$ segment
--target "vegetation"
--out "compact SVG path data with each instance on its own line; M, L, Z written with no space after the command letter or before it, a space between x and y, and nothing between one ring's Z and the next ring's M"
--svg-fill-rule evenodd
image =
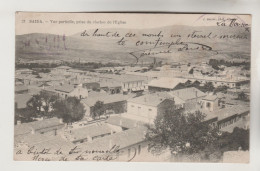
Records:
M236 62L226 61L222 59L223 60L211 59L209 61L209 65L213 67L212 68L216 69L217 70L221 70L223 69L218 66L222 65L227 67L236 66L243 66L243 69L248 70L250 69L250 62Z
M53 113L54 113L56 117L64 119L63 120L63 122L68 123L70 123L75 122L80 120L84 117L86 110L85 112L84 105L79 101L81 100L75 97L69 97L63 100L64 99L61 99L57 100L53 105Z
M105 111L105 107L104 102L100 101L97 101L93 107L92 106L92 110L90 114L93 119L99 118L100 120L100 116L104 115Z
M159 153L163 150L169 148L172 154L182 155L185 154L192 154L200 151L217 139L218 134L216 129L212 127L208 124L203 121L205 117L202 113L198 111L194 113L183 114L183 110L175 110L173 107L164 113L158 114L154 122L154 127L148 126L148 131L146 135L147 140L151 142L149 148L154 154Z
M227 91L228 87L226 86L218 86L218 87L214 89L214 94L219 93L217 92L227 93Z
M238 98L236 99L244 101L249 101L249 99L248 99L246 94L243 92L242 92L238 94Z
M50 72L49 68L54 68L60 66L68 66L76 69L87 70L91 70L103 67L114 67L123 66L118 63L108 62L109 63L93 62L85 62L76 61L72 62L63 62L62 64L48 63L16 63L16 69L25 68L32 69L32 70L36 68L38 69L37 72L41 72L46 73Z
M193 67L191 70L190 68L189 74L193 74L194 70Z
M154 154L159 154L163 153L167 149L169 149L175 158L198 155L201 160L206 160L217 161L221 160L222 156L225 151L235 151L239 149L244 150L249 150L249 130L245 130L241 128L235 128L232 133L225 132L221 132L215 127L210 126L208 122L203 122L205 118L205 115L198 111L193 113L184 114L183 110L178 110L171 108L164 113L158 114L154 122L154 126L147 125L148 131L145 138L149 141L149 150Z
M33 96L27 103L27 109L32 111L37 115L35 116L52 117L52 111L54 102L57 100L57 96L46 93L41 91L40 94L33 95Z
M79 101L81 100L75 97L69 97L65 99L58 98L56 95L54 95L44 92L40 92L40 94L34 95L33 96L27 103L27 107L23 110L16 111L16 116L15 120L23 120L23 122L29 122L34 120L34 118L39 117L49 118L54 117L62 118L65 123L69 123L77 121L83 118L85 113L84 105Z

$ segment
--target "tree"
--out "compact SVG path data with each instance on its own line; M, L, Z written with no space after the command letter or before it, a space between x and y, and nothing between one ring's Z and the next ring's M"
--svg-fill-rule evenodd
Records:
M40 95L40 96L42 100L42 108L44 111L44 116L47 117L52 117L52 115L53 105L56 101L59 98L55 95L50 95L49 93L43 92L41 90Z
M219 92L225 93L226 95L228 87L224 85L225 86L218 86L214 91L215 94Z
M206 82L203 88L204 88L205 91L213 92L214 88L213 83L211 82Z
M104 102L100 101L97 101L93 107L92 110L91 114L90 114L93 119L96 119L98 117L100 120L100 116L104 114L105 113L105 109Z
M208 123L204 122L205 115L198 111L194 113L189 113L185 114L182 109L176 109L173 107L163 113L159 113L156 118L154 122L154 126L148 126L148 131L146 135L146 139L150 142L149 150L156 154L160 153L165 149L170 149L171 153L179 155L186 154L193 154L200 151L205 149L205 147L215 141L218 135L217 132L217 128L212 127Z
M193 74L194 71L193 67L189 72L189 74Z
M238 99L240 100L247 101L246 94L243 92L242 92L238 94Z
M27 109L32 111L37 115L39 115L41 113L42 101L41 96L38 94L34 95L33 96L27 103Z
M75 97L69 97L66 99L60 99L56 101L53 105L53 112L54 116L59 117L57 118L62 118L64 123L70 123L78 121L82 119L83 118L86 111L85 112L84 105L79 101L81 100Z
M16 125L17 121L21 121L23 123L31 122L35 120L34 119L36 116L36 114L34 110L32 110L32 108L17 109L16 107L15 112L15 122L14 122Z
M220 159L223 155L224 152L229 151L236 151L240 149L243 150L249 150L249 130L246 130L241 128L235 127L232 133L227 132L223 132L218 138L216 141L215 141L210 145L206 147L204 151L204 155L205 159L210 159L210 156L215 155L215 158Z
M40 94L33 95L33 96L27 103L27 108L33 111L39 116L39 115L43 115L45 117L51 117L51 112L53 104L57 99L57 96L49 94L50 93L42 92L41 90ZM43 113L42 111L43 108Z

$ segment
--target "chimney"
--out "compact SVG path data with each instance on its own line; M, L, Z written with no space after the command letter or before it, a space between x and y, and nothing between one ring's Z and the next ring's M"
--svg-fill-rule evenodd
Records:
M144 131L143 132L143 138L146 138L146 133L148 132Z
M21 125L21 121L19 120L17 120L17 125Z
M120 121L119 125L122 126L122 120L120 118Z
M111 135L114 133L112 129L111 128L110 134L111 132Z
M61 117L59 120L59 123L63 123L63 119Z
M35 134L35 130L33 129L31 129L31 134Z

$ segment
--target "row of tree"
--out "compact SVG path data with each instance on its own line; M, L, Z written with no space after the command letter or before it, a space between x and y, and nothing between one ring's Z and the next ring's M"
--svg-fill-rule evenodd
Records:
M34 119L32 118L37 118L41 117L48 118L55 117L62 118L65 123L71 123L79 120L83 118L85 114L85 110L84 105L79 101L81 100L75 97L69 97L65 99L59 98L58 96L42 91L41 90L40 94L33 95L33 96L27 103L27 107L21 112L16 112L16 120L22 119L26 121L31 121Z
M223 70L218 66L222 65L227 67L236 66L243 66L243 69L248 70L250 69L250 62L238 62L230 61L226 61L222 59L220 60L214 59L210 59L209 61L209 65L213 66L211 67L217 70Z

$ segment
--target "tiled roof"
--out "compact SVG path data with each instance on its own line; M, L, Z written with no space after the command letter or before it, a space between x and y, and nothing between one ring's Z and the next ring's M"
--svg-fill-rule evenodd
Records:
M188 79L176 78L163 77L161 78L152 80L149 84L148 82L148 86L157 87L170 89L174 89L179 83L185 83L187 80Z
M92 142L88 142L80 144L79 147L80 148L84 150L109 150L111 149L113 145L119 146L119 149L122 149L129 146L145 141L145 136L147 129L148 128L144 127L140 126L141 127L138 127L130 129L123 131L98 139L93 140Z
M52 127L64 125L64 123L62 123L61 124L60 119L56 118L51 118L49 119L45 119L38 121L31 122L25 123L23 123L19 125L15 125L14 132L15 135L17 135L29 133L28 131L34 130L38 130L50 128Z
M243 106L243 105L241 106L237 105L235 106L229 107L218 109L220 110L215 110L211 112L209 111L201 111L207 115L205 119L207 120L211 119L215 117L218 117L218 121L220 121L224 119L232 116L237 114L238 115L239 115L243 113L251 111L249 110L251 109L247 106Z
M154 94L158 94L161 98L162 97L169 99L173 99L175 104L183 104L186 102L180 98L177 96L176 96L169 92L157 92Z
M105 104L112 103L116 102L125 101L134 96L131 94L127 95L119 94L115 94L111 95L106 93L92 92L90 92L88 98L82 100L83 103L89 106L94 106L94 104L98 101L103 101L104 103Z
M157 106L161 103L166 99L168 98L164 97L163 97L155 93L151 94L147 94L142 96L136 97L134 97L128 100L128 102L132 102L134 103L141 104L145 105L152 106L156 107Z
M14 135L17 136L21 135L28 134L31 132L31 128L29 124L22 124L18 125L15 125L14 128Z
M203 100L214 101L218 98L216 95L207 95L207 96L203 98Z
M16 147L17 148L19 149L19 143L24 143L30 147L34 146L34 149L37 149L37 151L41 151L44 149L50 149L52 153L50 157L54 157L53 153L57 151L55 150L61 149L64 154L68 154L68 153L71 149L75 147L75 145L59 136L49 136L42 134L30 134L20 137L15 137L14 139Z
M180 98L185 101L188 100L202 97L206 96L206 94L196 88L192 87L191 88L187 88L176 90L169 93L173 95L174 95Z
M59 69L70 69L72 67L66 66L60 66L55 68Z
M99 76L102 77L112 79L119 82L124 82L122 83L127 82L142 81L148 80L147 79L147 77L143 76L131 75L127 74L121 75L105 74L103 74Z
M130 129L137 127L139 125L143 125L144 123L134 120L120 116L110 116L107 120L106 122L109 124L118 126L123 127Z
M27 102L33 97L29 94L16 94L15 97L15 103L18 105L16 106L18 109L25 108L26 108L27 104Z
M100 87L121 87L121 83L116 81L101 81L100 83Z
M247 112L251 111L250 110L250 108L246 106L234 106L232 107L227 107L223 109L220 111L216 111L216 115L218 115L218 120L221 120L234 115L237 114L241 114Z
M28 87L24 85L19 85L15 86L15 92L20 91L24 91L28 90Z
M107 134L111 133L112 129L106 124L102 123L98 124L93 124L86 126L87 127L72 130L72 135L73 139L72 139L73 141L78 140L84 139L90 137L92 138L93 137L105 134Z
M64 92L69 93L75 89L73 85L72 85L65 84L61 86L57 86L54 88L56 91L60 91Z

